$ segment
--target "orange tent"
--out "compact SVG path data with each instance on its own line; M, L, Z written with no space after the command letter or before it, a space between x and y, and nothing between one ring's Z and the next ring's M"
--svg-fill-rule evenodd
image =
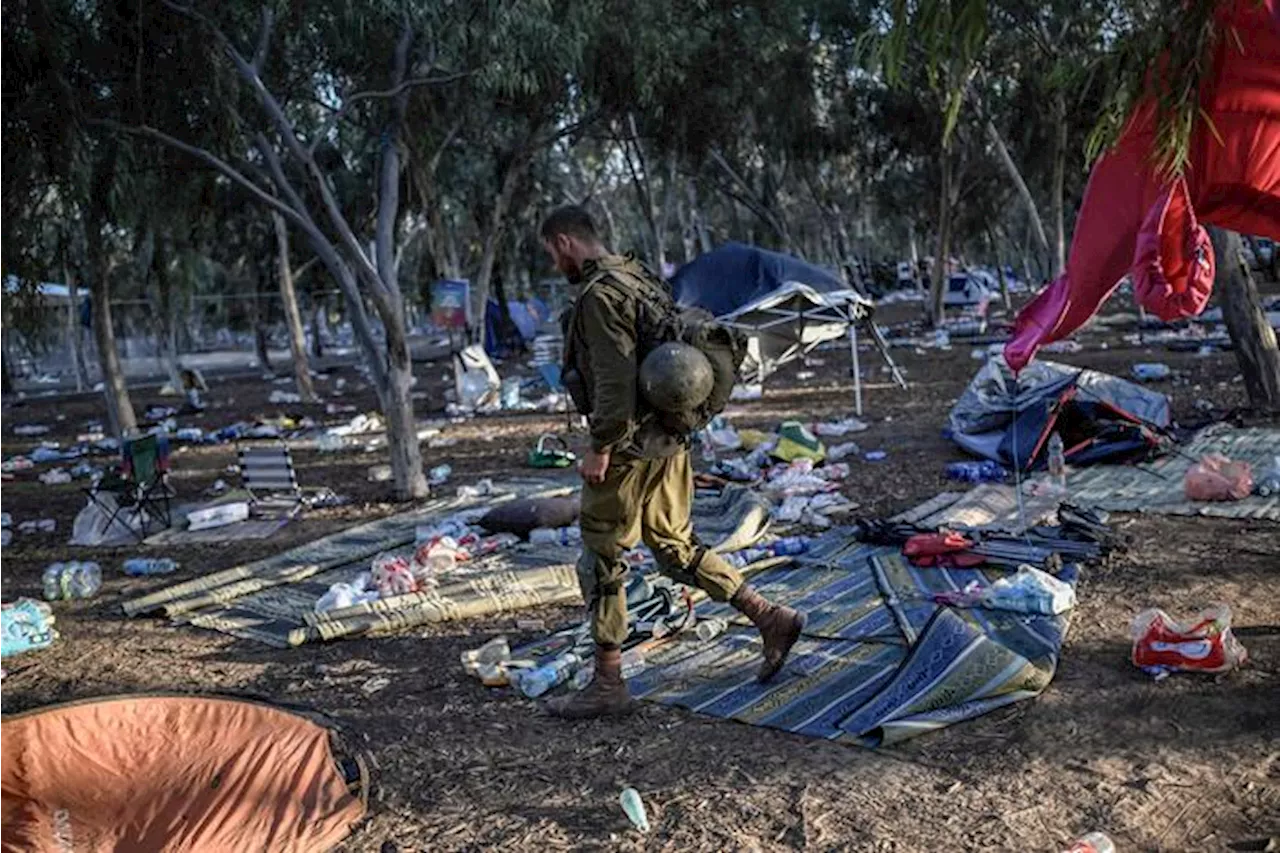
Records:
M335 755L336 733L309 718L262 703L226 697L145 695L112 697L59 705L5 717L0 725L1 836L4 851L323 851L337 844L365 814L367 781L361 762L353 758L340 762Z

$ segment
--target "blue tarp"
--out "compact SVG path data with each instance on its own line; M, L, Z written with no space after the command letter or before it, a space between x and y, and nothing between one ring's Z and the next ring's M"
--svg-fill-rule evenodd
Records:
M531 341L535 336L539 325L546 319L549 312L543 301L535 297L526 302L508 301L507 306L510 318L524 341ZM486 304L485 327L485 350L491 355L501 354L502 346L497 333L500 307L496 299L490 298Z
M836 274L792 256L738 243L726 243L715 250L697 257L677 270L671 279L673 296L679 304L699 307L721 317L770 293L788 282L798 282L809 286L820 292L843 290L847 287Z

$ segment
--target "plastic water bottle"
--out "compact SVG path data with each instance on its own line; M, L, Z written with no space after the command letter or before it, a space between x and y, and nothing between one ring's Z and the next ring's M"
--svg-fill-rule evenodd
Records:
M1064 444L1060 435L1055 431L1050 438L1048 446L1048 468L1050 480L1053 487L1060 492L1066 492L1066 469Z
M431 469L428 474L428 479L429 485L435 486L442 485L449 479L452 473L452 467L448 464L442 464Z
M176 561L168 558L129 558L123 564L123 570L126 575L133 576L142 576L168 574L176 571L179 565Z
M623 653L621 674L624 679L630 679L647 668L647 662L641 650L636 647ZM581 690L586 688L594 678L594 661L589 660L582 664L573 674L569 681L570 688L574 690Z
M1074 842L1064 853L1115 853L1116 848L1109 836L1102 832L1095 831L1087 834Z
M518 687L527 698L537 698L555 687L568 681L574 671L582 665L582 659L575 654L569 653L541 666L523 673L519 676Z
M628 787L621 792L620 802L625 814L634 826L642 833L647 833L650 828L645 807L639 794L634 788Z
M776 556L791 556L803 554L809 550L810 544L808 538L796 536L797 537L787 537L779 539L772 544L769 550Z

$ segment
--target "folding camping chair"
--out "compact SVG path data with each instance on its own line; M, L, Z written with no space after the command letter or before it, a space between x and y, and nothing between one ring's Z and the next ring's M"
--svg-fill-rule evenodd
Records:
M241 446L238 451L242 483L251 496L251 508L256 514L273 516L281 514L291 516L299 511L303 503L303 494L298 484L296 472L288 445L281 443L266 445Z
M152 519L158 519L164 529L172 524L170 500L174 493L168 481L169 449L167 436L155 432L122 440L122 461L118 471L108 471L92 488L84 491L88 497L108 515L108 521L103 530L110 530L115 521L131 511L137 524L128 527L140 541L144 540L152 528ZM114 496L114 506L101 498L104 493Z

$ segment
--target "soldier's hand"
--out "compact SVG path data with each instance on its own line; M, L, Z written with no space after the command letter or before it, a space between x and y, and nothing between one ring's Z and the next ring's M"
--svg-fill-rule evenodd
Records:
M584 480L589 483L598 484L604 481L611 457L608 452L598 453L593 450L587 450L584 454L579 469Z

